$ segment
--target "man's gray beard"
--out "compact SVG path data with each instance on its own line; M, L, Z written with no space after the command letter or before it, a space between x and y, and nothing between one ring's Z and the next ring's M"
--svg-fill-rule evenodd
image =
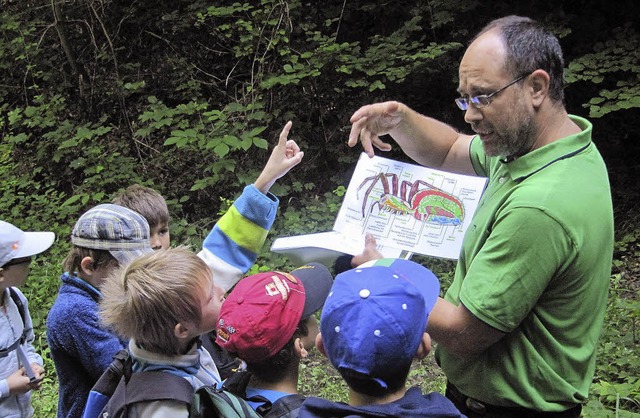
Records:
M536 135L535 134L536 130L533 121L532 117L527 117L524 123L517 124L518 128L512 131L508 131L503 135L499 136L501 140L495 152L491 155L487 153L487 155L494 156L499 156L505 160L510 161L529 152L534 144Z

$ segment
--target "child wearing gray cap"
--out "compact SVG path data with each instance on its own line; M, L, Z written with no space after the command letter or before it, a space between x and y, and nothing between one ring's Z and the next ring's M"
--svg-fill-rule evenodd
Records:
M31 391L40 389L44 375L43 360L33 346L34 336L33 327L26 298L18 288L24 284L27 278L32 257L47 250L54 242L55 236L53 232L25 232L8 222L0 221L0 391L0 416L5 417L12 416L31 417L34 412L31 402Z

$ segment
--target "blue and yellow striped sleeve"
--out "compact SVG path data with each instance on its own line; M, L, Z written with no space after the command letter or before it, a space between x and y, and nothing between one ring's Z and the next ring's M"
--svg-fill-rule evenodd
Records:
M275 219L279 202L278 198L271 193L263 194L252 185L245 187L243 193L217 223L203 242L203 248L198 255L208 264L212 271L215 282L227 292L249 270L254 263L260 250Z

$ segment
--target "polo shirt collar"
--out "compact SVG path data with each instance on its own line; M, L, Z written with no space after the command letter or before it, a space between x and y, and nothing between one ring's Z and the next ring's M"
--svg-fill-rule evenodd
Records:
M509 174L514 181L519 182L523 180L537 172L542 170L556 162L564 159L573 157L587 148L591 144L592 124L586 119L573 115L569 115L570 119L578 125L581 129L580 133L568 136L530 152L512 161L503 164Z

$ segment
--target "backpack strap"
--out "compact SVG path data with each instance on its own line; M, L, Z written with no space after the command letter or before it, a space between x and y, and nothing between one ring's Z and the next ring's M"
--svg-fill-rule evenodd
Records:
M21 345L20 343L21 339L17 339L15 342L8 347L2 350L0 350L0 358L3 358L8 356L11 352L15 350Z
M109 397L113 395L120 381L124 376L126 381L128 381L131 375L132 361L128 349L125 348L120 350L114 357L108 368L105 370L91 389L92 392L96 392Z
M25 373L29 378L32 383L37 379L32 369L28 359L25 353L21 347L21 345L25 343L27 335L27 331L26 324L27 324L25 307L17 292L13 287L9 287L8 289L11 298L16 305L23 324L23 328L21 336L12 344L4 350L0 350L0 358L8 356L11 352L15 350L19 361L25 369Z
M13 287L9 287L10 296L13 301L16 305L23 323L23 330L22 334L20 338L20 344L24 344L26 340L26 332L27 334L26 325L27 321L26 320L26 311L23 303L15 289Z
M8 347L0 351L0 359L10 355L8 354L15 350L26 341L26 314L24 306L19 296L13 287L9 287L8 289L11 298L17 307L18 310L23 323L23 328L22 335L12 344Z
M18 312L22 321L22 335L8 347L0 351L0 358L6 357L13 351L17 350L18 358L20 362L23 366L27 375L31 381L35 381L35 375L32 370L26 355L20 346L27 340L27 322L26 311L18 293L13 287L9 287L9 295L18 309Z
M246 389L251 378L251 373L247 371L239 371L231 374L223 383L223 389L227 390L245 399L246 399Z
M191 405L194 393L194 389L190 382L183 378L167 372L155 371L147 371L145 372L133 373L127 381L124 377L121 379L114 393L103 411L108 417L112 418L127 417L129 408L136 403L167 400L177 401L185 404L187 408Z
M261 416L241 397L225 389L219 389L214 386L210 385L201 387L196 391L189 415L190 418L261 418Z
M261 403L261 405L255 410L262 416L271 409L271 402L266 397L259 395L255 395L249 398L246 393L246 389L251 378L252 374L248 371L240 371L231 374L223 383L222 388L240 397L246 401L249 402Z

